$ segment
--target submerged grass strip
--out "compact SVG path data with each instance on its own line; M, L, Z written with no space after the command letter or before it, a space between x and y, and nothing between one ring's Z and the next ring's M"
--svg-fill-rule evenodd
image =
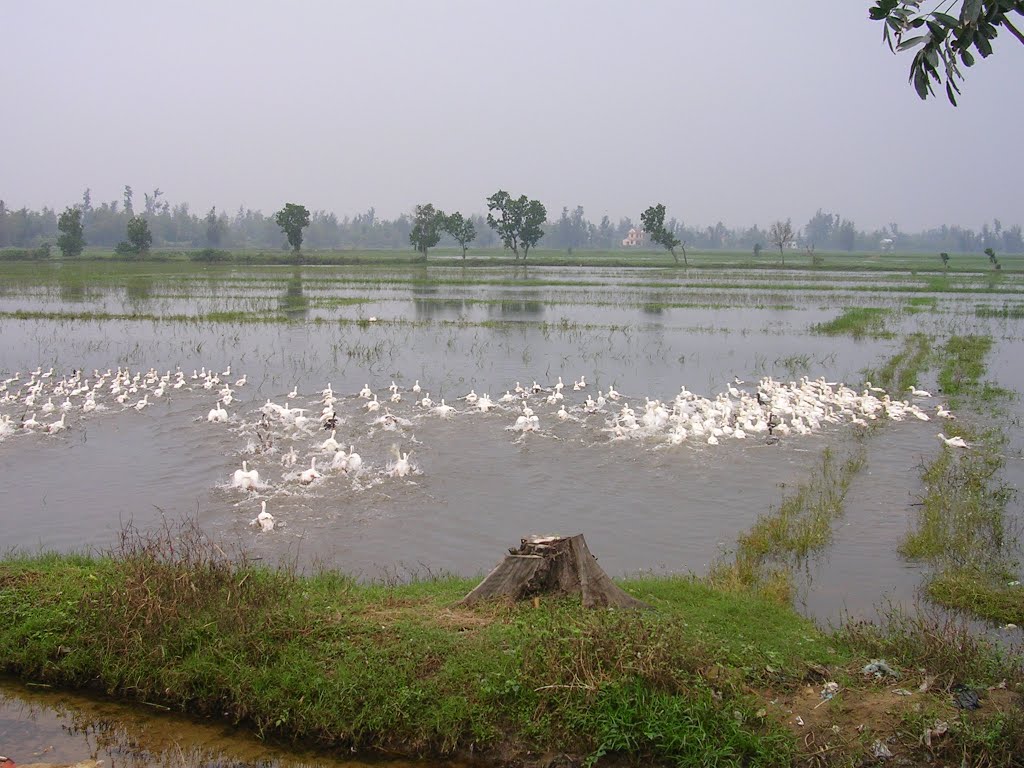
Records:
M923 491L913 527L903 538L898 549L904 557L929 563L934 568L926 583L926 593L935 602L993 621L1024 624L1024 591L1015 585L1017 542L1006 517L1006 509L1015 492L1001 477L1005 462L1002 452L1007 438L999 428L978 429L960 420L945 427L950 434L964 438L970 447L966 449L943 446L939 454L922 468ZM993 398L998 387L980 383L986 371L985 358L993 343L989 336L952 336L941 350L943 365L939 375L940 386L952 403L983 402Z
M816 333L827 335L849 335L856 339L868 336L878 337L891 336L891 332L886 332L884 326L884 318L889 314L889 310L880 308L852 307L844 310L842 314L830 321L812 326L812 330Z
M790 602L792 596L790 568L814 553L821 551L831 542L833 522L842 516L845 496L854 477L866 464L866 450L860 441L839 459L830 447L823 451L821 461L808 480L783 498L777 509L759 518L750 530L739 537L733 561L721 560L712 566L707 580L718 587L734 591L754 591L784 603Z
M910 386L918 383L919 376L928 366L931 353L932 340L927 334L915 333L905 337L901 348L878 369L866 372L866 377L875 384L891 392L905 392Z

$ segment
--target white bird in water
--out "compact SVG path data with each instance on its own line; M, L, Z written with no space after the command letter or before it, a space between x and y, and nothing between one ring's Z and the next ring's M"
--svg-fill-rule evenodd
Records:
M316 457L314 456L311 460L311 464L310 468L303 471L300 475L299 482L304 485L308 485L312 483L317 479L321 478L322 474L316 469Z
M218 399L216 406L208 412L207 421L211 423L222 423L228 421L228 415L226 410L222 406L222 401Z
M282 466L289 468L294 467L297 462L298 456L293 445L289 451L282 456L281 460Z
M412 388L412 392L418 395L421 391L421 387L419 383L419 380L417 379L414 384Z
M358 393L359 397L365 399L370 399L372 396L372 391L366 383L363 388Z
M324 451L336 451L341 445L335 440L336 431L332 430L330 438L325 439L321 445L321 449Z
M454 407L446 405L443 397L439 406L432 408L432 412L442 418L448 418L457 411Z
M948 446L952 447L965 448L965 449L970 447L968 443L960 436L947 437L941 432L936 436L940 439Z
M255 490L259 483L259 476L258 471L254 469L250 471L247 467L247 462L243 460L241 469L234 472L232 483L232 487L237 487L243 490Z
M294 399L298 397L298 393L297 384L287 396L287 399Z
M408 458L409 454L405 453L399 455L398 459L394 462L388 472L391 477L404 477L411 472L411 465Z
M266 511L266 501L261 501L261 511L258 516L250 521L250 526L258 526L262 532L268 532L274 529L275 525L275 520L274 516Z
M956 418L954 414L950 411L943 405L938 405L936 408L936 415L939 417L944 418L948 420L955 420Z
M360 455L354 451L354 445L350 445L350 447L347 459L347 471L354 473L358 473L362 465L362 459Z
M932 394L928 391L916 389L912 384L907 391L910 391L914 397L925 398L931 398Z

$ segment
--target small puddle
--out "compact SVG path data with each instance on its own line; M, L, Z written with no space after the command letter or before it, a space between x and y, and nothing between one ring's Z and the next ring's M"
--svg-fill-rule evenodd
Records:
M381 768L459 768L467 764L415 761L354 760L334 754L271 744L260 740L247 731L221 723L198 720L150 708L140 704L131 705L23 684L9 678L0 677L0 754L12 759L19 765L37 762L61 764L90 759L102 760L105 768L298 768L317 766L321 768Z

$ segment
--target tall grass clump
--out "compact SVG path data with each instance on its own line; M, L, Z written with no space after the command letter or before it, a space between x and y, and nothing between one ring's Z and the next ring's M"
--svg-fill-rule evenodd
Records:
M852 307L844 310L842 314L830 321L812 326L812 331L816 333L833 336L838 335L849 335L856 339L872 336L876 337L892 335L884 329L884 319L891 311L883 308Z
M1009 391L990 382L982 382L986 369L985 359L994 344L991 336L969 335L961 336L953 335L945 344L942 351L943 362L938 379L940 388L952 406L957 407L965 397L986 402L1011 396Z
M838 457L830 447L823 451L821 461L807 480L782 498L778 508L759 518L748 532L741 534L732 560L721 559L712 566L708 576L709 582L723 589L755 591L787 604L792 598L791 568L828 546L831 541L833 522L842 516L844 499L853 479L866 465L866 450L859 441L845 456Z
M912 333L904 338L900 349L879 368L866 372L866 378L870 379L873 383L890 391L904 392L912 385L916 384L920 375L928 366L930 360L932 339L928 335L921 333Z

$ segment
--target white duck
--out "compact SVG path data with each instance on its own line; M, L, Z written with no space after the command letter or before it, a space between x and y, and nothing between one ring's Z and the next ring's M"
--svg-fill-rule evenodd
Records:
M405 453L399 455L398 459L394 462L388 472L391 477L404 477L410 473L412 468L408 458L409 454Z
M308 485L312 483L317 479L321 478L322 474L316 469L316 457L314 456L311 460L311 464L310 468L303 471L300 475L299 482L304 485Z
M222 406L222 401L218 399L216 406L208 412L207 421L211 423L222 423L228 421L228 415L226 410Z
M970 447L968 443L960 436L947 437L941 432L936 436L940 439L948 446L953 447L963 448L965 449Z
M340 445L335 438L336 436L336 431L332 430L330 437L324 440L321 445L321 450L326 452L335 451L340 447Z
M257 470L248 470L247 462L243 460L241 470L236 469L233 476L232 486L245 490L255 490L259 483L259 474Z
M261 511L258 516L250 521L250 526L258 526L262 532L268 532L274 529L275 525L275 520L274 516L266 511L266 501L261 501Z

